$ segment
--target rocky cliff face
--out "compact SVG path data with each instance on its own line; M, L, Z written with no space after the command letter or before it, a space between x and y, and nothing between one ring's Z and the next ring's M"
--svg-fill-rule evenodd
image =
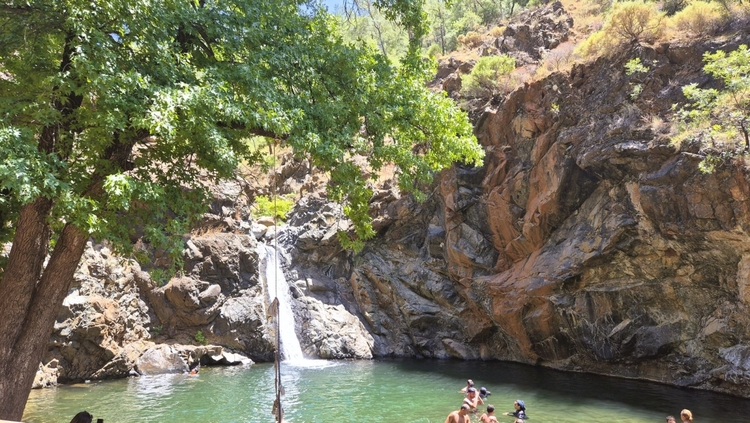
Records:
M687 45L633 46L612 58L575 66L569 74L558 73L491 101L479 115L475 130L488 155L482 169L455 168L441 175L428 201L417 205L406 197L386 208L389 219L377 239L353 259L347 287L375 338L375 354L511 360L570 370L580 370L750 395L749 293L750 259L750 184L744 163L732 163L708 175L697 169L702 155L697 145L673 146L669 140L671 105L684 101L680 88L688 83L713 84L701 71L704 51L730 50L750 40L746 33L724 40ZM651 69L644 76L627 76L623 64L637 56ZM633 94L636 83L643 91Z
M512 360L570 370L639 378L750 396L750 309L750 181L743 163L729 164L708 175L698 171L702 153L697 145L673 146L669 140L672 105L683 101L681 86L694 82L704 86L715 83L702 73L702 52L734 48L750 40L746 32L726 40L683 45L633 46L622 52L521 87L471 112L476 118L476 133L488 154L483 168L456 167L439 175L426 202L417 203L386 183L371 201L378 235L360 254L342 251L336 240L335 231L348 228L338 208L314 193L326 181L308 174L303 164L290 159L275 176L282 192L305 191L278 238L295 302L298 334L307 354L327 358L390 356ZM219 190L214 209L187 243L185 275L160 288L135 265L122 265L101 246L93 246L80 276L81 286L66 300L50 350L51 370L66 380L127 375L154 342L192 344L198 329L210 342L264 361L273 354L263 283L258 278L257 242L270 242L270 230L250 218L246 204L236 202L241 187L230 185ZM636 56L650 69L646 74L626 75L624 64ZM462 67L454 64L442 77L456 79ZM507 48L511 35L524 32L515 27L496 48Z

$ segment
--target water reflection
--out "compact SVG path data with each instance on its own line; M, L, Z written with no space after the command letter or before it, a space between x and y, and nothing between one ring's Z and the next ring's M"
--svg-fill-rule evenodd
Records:
M164 375L155 375L129 379L128 388L136 398L136 399L146 401L157 400L162 397L171 395L174 391L176 386L184 381L188 376L180 374L166 374Z

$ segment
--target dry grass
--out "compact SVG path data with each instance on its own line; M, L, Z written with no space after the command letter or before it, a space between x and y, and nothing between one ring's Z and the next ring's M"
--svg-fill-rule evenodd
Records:
M563 7L574 20L572 40L575 44L592 33L601 29L604 20L600 5L590 0L578 1L580 0L562 0Z
M645 127L650 128L653 133L657 135L669 137L676 133L676 127L671 122L664 120L664 118L658 115L654 114L648 114L641 117L642 123L643 121Z

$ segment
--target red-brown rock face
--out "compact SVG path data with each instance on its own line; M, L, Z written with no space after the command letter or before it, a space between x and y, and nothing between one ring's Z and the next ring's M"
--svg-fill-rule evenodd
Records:
M575 67L568 75L556 74L525 86L484 111L476 125L476 134L488 153L483 169L455 168L440 175L432 200L419 205L404 198L392 212L399 217L357 259L349 281L351 292L376 339L376 354L513 360L562 368L641 378L749 395L750 345L746 344L750 329L750 186L745 168L735 163L706 175L697 168L702 157L698 146L671 146L668 135L672 104L684 101L680 87L689 83L714 84L701 72L701 56L705 50L732 49L749 38L744 35L725 45L635 47L612 59ZM646 76L626 76L623 64L636 56L651 68ZM638 83L643 90L634 100L633 87Z

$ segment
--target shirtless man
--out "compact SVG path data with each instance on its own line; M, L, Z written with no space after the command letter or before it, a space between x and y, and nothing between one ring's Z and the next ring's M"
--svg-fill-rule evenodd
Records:
M482 414L480 418L480 422L483 423L498 423L497 419L494 415L494 411L495 409L493 405L489 404L487 407L486 413Z
M446 423L470 423L470 419L469 415L470 407L464 403L459 410L453 412L449 414L445 422Z
M476 411L478 405L484 404L484 402L477 392L475 388L471 387L472 388L468 388L464 402L469 405L472 412Z

